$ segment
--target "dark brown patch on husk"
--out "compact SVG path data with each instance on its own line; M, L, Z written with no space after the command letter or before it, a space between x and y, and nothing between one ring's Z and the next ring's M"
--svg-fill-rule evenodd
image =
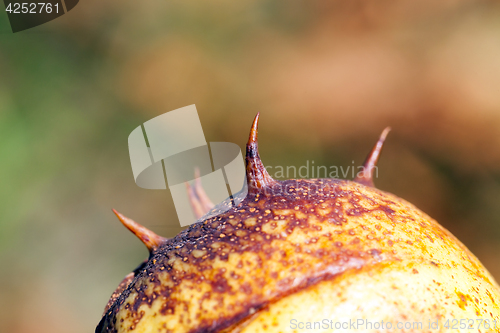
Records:
M360 185L348 181L329 179L275 181L274 187L267 187L257 194L248 194L244 201L222 214L194 224L152 252L149 261L110 309L103 320L102 332L115 332L114 317L132 291L138 293L134 303L129 305L131 316L140 320L139 307L143 304L151 305L155 299L165 297L161 312L162 315L172 315L184 300L173 297L184 281L204 282L210 274L211 291L203 301L220 299L219 295L231 294L235 300L243 299L247 301L232 304L232 311L227 311L227 304L220 303L221 309L211 309L216 313L224 313L225 317L203 320L189 332L215 332L231 326L245 318L253 312L290 293L341 273L347 269L355 269L394 257L391 253L384 253L378 240L358 242L359 237L365 237L374 230L373 226L363 225L361 230L366 229L365 235L353 234L349 242L338 244L334 233L347 233L350 217L362 217L378 211L396 223L412 222L412 218L394 209L395 203L376 190L372 190L376 201L355 190ZM214 271L212 265L216 260L227 261L230 253L254 253L256 258L255 263L243 263L233 271ZM241 278L246 267L251 271L266 270L265 265L266 260L274 260L274 256L281 257L280 272L270 271L255 275L250 281ZM304 243L295 244L287 239L297 229L303 234L315 235ZM187 271L176 270L169 262L174 257L190 264ZM281 233L263 232L264 226L273 224L276 220L286 221L279 226ZM169 286L162 285L159 274L166 274L171 282ZM284 249L294 248L293 259L288 259L286 253L279 253ZM272 293L265 295L259 292L272 285ZM213 243L219 243L224 250L214 250ZM193 256L195 250L207 252L202 256ZM306 263L314 263L317 267L312 271ZM289 216L280 215L279 211L291 211ZM147 293L143 284L146 280L150 287ZM236 236L237 231L247 233L242 237ZM322 215L317 212L322 209L330 212ZM255 225L244 224L255 219ZM323 239L322 246L315 246ZM230 204L228 199L222 206ZM231 285L230 280L238 282Z
M212 209L207 216L153 250L148 261L106 313L95 332L117 333L117 313L126 313L133 325L122 329L132 330L144 317L142 306L150 307L160 301L160 309L154 314L175 319L182 330L193 333L224 331L248 319L256 312L281 298L324 280L333 278L349 270L375 266L384 261L390 262L398 259L395 251L389 250L397 243L400 250L412 253L418 248L421 253L426 253L425 243L408 232L406 239L388 240L387 236L396 229L417 228L421 234L447 242L450 235L436 224L428 226L419 221L428 221L428 217L410 205L392 196L355 182L333 179L320 179L276 181L268 175L259 157L257 146L258 114L252 126L246 154L248 195L236 207L232 197ZM245 195L243 191L234 196L238 199ZM128 297L135 294L134 298L127 301Z

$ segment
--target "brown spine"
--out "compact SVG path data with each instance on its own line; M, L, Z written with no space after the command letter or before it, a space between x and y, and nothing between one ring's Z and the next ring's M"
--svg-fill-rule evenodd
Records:
M252 125L248 142L246 146L246 172L248 188L248 192L251 194L256 194L262 192L265 187L269 187L277 183L271 176L270 176L262 163L258 150L258 132L259 112L255 118Z
M361 173L360 173L355 177L354 181L367 186L374 187L373 176L373 172L375 168L381 152L384 143L387 136L391 129L390 127L386 127L383 131L378 140L367 157L363 165L363 169Z
M120 213L113 209L113 211L118 218L126 228L127 228L139 238L146 246L151 253L161 245L169 239L162 237L158 235L129 218L126 217Z

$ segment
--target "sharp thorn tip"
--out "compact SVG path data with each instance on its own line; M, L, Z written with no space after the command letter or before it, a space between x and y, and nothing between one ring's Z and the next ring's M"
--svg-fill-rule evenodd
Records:
M154 251L156 249L168 239L163 237L156 234L150 230L144 227L138 223L120 213L114 209L112 210L115 214L123 225L138 237L146 246L150 252Z
M252 125L248 142L246 148L246 161L247 183L249 192L259 192L264 186L268 186L277 182L270 176L262 163L260 156L258 152L258 126L260 115L260 111L255 117Z
M363 165L363 171L355 177L354 181L362 184L368 186L374 187L373 176L373 172L376 167L380 154L386 138L388 134L391 130L391 127L386 127L381 134L379 138L367 157Z

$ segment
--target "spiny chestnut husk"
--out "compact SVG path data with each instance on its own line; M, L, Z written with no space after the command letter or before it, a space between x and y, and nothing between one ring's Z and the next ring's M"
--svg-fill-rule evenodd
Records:
M164 239L118 213L119 219L146 244L150 251L150 258L125 278L111 298L96 332L131 332L138 333L161 332L245 332L336 332L335 323L369 321L376 326L357 326L358 331L396 332L451 331L454 319L466 319L473 332L500 331L500 290L496 282L473 254L449 232L413 205L393 195L373 188L372 173L388 130L384 132L365 162L364 172L353 181L333 179L305 179L278 181L271 178L261 162L257 147L258 114L252 128L246 151L247 195L241 203L223 212L220 208L232 204L231 198L210 210L221 213L213 217L200 219L172 239ZM198 184L188 189L198 216L209 207ZM482 327L476 319L484 319ZM439 326L428 326L437 321Z

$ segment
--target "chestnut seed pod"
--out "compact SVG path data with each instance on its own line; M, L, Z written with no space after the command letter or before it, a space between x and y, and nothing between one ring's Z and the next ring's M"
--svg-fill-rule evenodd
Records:
M453 320L464 321L475 332L500 331L500 289L493 278L474 255L448 231L413 205L393 195L374 188L372 174L388 130L384 131L365 162L363 172L352 181L335 179L297 179L278 181L269 176L260 159L257 144L258 114L253 123L246 151L247 196L235 207L231 197L213 208L199 183L187 187L193 208L200 220L171 239L164 239L115 211L121 222L141 239L151 252L149 258L125 278L111 297L95 333L210 332L240 333L259 332L332 332L353 327L344 327L345 323L356 323L359 332L438 332L453 331ZM200 217L208 211L220 213L208 218ZM229 205L228 211L220 209Z

